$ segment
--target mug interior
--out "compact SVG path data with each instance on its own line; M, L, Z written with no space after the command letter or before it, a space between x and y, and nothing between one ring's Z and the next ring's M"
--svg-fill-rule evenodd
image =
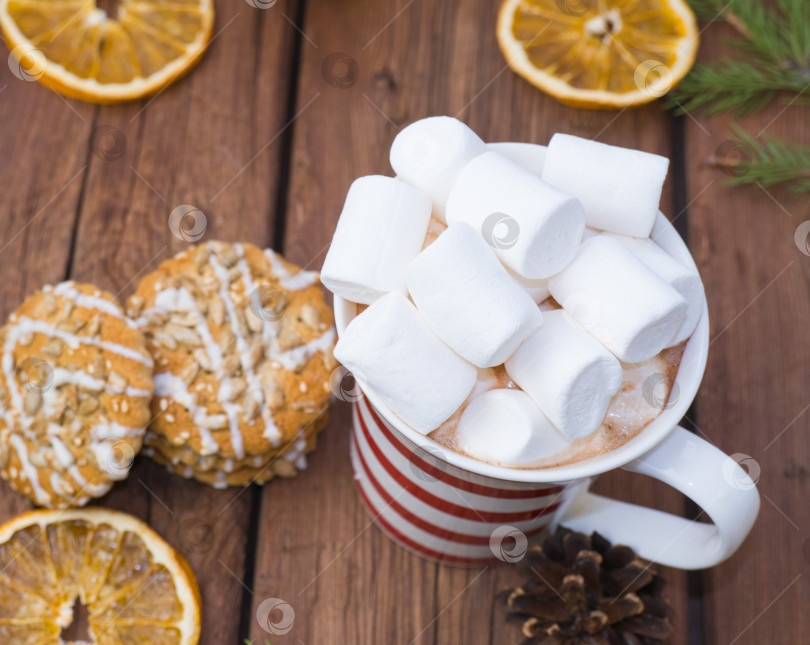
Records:
M413 443L443 458L452 465L487 477L518 482L557 483L597 475L622 466L649 451L669 434L685 414L695 397L705 369L709 343L709 325L707 304L704 297L702 313L696 328L687 343L672 390L667 408L634 437L618 448L571 464L555 467L528 469L499 466L480 461L454 451L415 430L398 417L372 389L362 388L365 395L381 416ZM652 239L675 258L687 265L696 268L694 261L684 241L663 214L659 212L651 235ZM335 296L334 301L336 327L339 336L356 314L356 304Z

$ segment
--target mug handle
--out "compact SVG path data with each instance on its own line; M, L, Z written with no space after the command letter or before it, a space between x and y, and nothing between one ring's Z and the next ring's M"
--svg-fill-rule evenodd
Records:
M642 456L624 466L625 470L653 477L671 486L690 498L709 516L713 524L690 520L668 513L608 498L589 492L586 486L560 513L555 522L585 533L597 531L613 542L631 546L643 558L662 564L683 569L700 569L715 565L729 557L740 545L752 528L759 509L760 501L755 482L736 461L706 441L677 425L664 441Z

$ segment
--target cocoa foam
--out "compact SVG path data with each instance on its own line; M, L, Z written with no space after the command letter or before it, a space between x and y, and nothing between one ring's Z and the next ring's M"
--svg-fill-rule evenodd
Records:
M568 449L550 458L519 467L523 469L548 468L571 464L588 459L618 448L636 436L671 404L672 390L686 343L686 341L662 352L648 361L636 364L623 364L623 379L621 388L610 402L603 423L594 433L571 443ZM502 365L497 367L479 371L479 377L475 387L465 403L443 424L428 435L438 443L456 452L467 454L459 447L456 434L459 418L473 398L485 391L498 388L520 389L509 377Z

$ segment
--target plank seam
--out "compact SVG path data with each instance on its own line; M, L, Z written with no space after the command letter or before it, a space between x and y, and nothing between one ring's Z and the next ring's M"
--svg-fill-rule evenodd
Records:
M258 556L257 552L260 527L260 516L264 486L252 491L250 510L250 517L246 539L246 552L243 578L250 592L243 592L240 615L240 626L235 645L243 645L244 639L240 634L251 635L253 620L254 589ZM291 124L281 136L280 145L277 192L275 198L275 212L266 214L269 218L273 218L272 237L272 246L275 251L283 254L288 203L290 188L290 169L292 158L295 124ZM302 0L298 3L295 19L296 24L301 25L301 31L295 30L292 39L292 53L289 76L289 88L284 122L289 122L296 114L303 44L302 34L306 17L307 0ZM257 39L261 40L261 32L265 17L263 13L257 24ZM260 69L258 53L259 49L257 41L255 67L258 73ZM271 191L269 203L273 203L272 195L273 183L269 182Z
M670 174L672 182L672 205L675 228L689 247L689 197L687 176L686 153L685 118L681 116L676 116L670 112L670 149L671 153ZM704 595L706 579L703 571L687 571L686 576L687 610L687 641L692 645L704 645L708 644ZM683 424L689 431L694 433L697 426L696 407L693 403L686 413ZM691 499L684 497L683 516L690 519L697 517L700 512L699 508Z
M288 215L293 149L296 126L294 122L299 94L301 62L303 55L307 0L302 0L298 5L295 17L295 22L301 28L294 30L290 78L290 87L287 99L285 122L291 124L281 135L280 146L281 150L279 155L280 165L278 174L279 180L275 204L275 215L272 241L274 249L283 254L285 245L286 223Z
M85 152L85 169L78 195L73 227L71 233L70 244L64 274L65 279L70 278L73 272L75 256L78 239L78 233L80 226L86 191L91 171L92 153L93 140L98 123L100 112L100 106L96 105L94 110L91 124L91 128L87 148Z

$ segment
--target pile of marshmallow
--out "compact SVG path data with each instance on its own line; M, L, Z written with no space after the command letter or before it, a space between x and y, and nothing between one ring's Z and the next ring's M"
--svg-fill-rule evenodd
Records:
M660 156L555 133L547 148L525 144L485 144L468 126L450 117L432 117L413 123L396 135L389 158L397 177L369 176L357 179L350 188L322 272L322 283L340 298L369 306L351 321L341 335L334 354L365 388L373 390L400 418L423 435L432 432L467 402L456 429L458 446L472 456L509 465L526 465L562 451L572 440L591 434L601 425L610 402L622 384L622 363L643 362L690 337L701 314L704 296L700 276L650 239L669 162ZM491 389L476 395L479 369L502 365L520 389ZM551 295L562 309L537 306ZM445 228L433 241L430 232Z

